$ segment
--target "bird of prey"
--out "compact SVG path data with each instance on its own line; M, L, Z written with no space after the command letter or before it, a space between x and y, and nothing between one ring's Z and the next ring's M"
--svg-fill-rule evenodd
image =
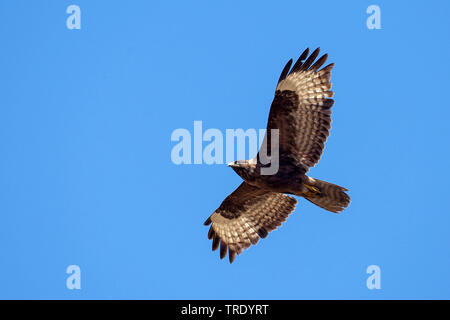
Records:
M228 165L244 180L236 190L228 196L203 224L207 226L211 224L207 237L212 240L212 250L220 249L220 258L224 259L228 250L230 264L243 251L281 225L295 208L297 200L287 194L303 197L314 204L331 212L338 213L349 205L350 198L346 193L347 189L331 183L312 178L306 175L309 169L318 163L331 127L331 108L334 102L330 79L333 63L321 68L329 56L325 54L316 61L321 48L317 48L310 56L307 48L291 68L293 60L289 60L282 72L277 85L273 102L270 109L266 134L264 141L268 146L266 150L271 150L272 132L278 132L278 171L274 174L261 174L268 162L262 161L262 146L254 159L235 161Z

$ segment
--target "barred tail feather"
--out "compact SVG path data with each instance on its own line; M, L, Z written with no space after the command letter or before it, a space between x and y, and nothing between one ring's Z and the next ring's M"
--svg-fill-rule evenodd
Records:
M316 188L319 190L318 194L311 196L305 197L307 200L324 209L336 213L338 213L345 209L350 203L350 198L346 192L347 190L346 188L321 180L308 177L307 184Z

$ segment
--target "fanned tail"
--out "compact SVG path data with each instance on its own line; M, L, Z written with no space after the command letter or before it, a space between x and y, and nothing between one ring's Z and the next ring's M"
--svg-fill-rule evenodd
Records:
M304 196L307 200L324 209L336 213L338 213L345 209L350 203L350 198L346 192L347 190L346 188L321 180L308 177L304 184L309 190L313 191Z

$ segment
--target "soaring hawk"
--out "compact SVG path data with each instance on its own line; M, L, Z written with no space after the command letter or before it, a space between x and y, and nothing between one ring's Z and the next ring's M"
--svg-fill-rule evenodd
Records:
M314 62L321 51L318 47L308 58L309 48L304 51L291 69L292 59L285 66L279 79L269 115L265 141L270 151L272 129L277 129L278 136L279 162L277 173L269 175L261 173L267 163L261 160L261 148L254 159L236 161L228 164L244 180L238 188L225 199L219 207L203 224L211 225L207 237L212 240L212 250L220 249L220 259L224 258L228 251L230 264L234 261L235 255L240 253L281 225L295 208L297 200L288 194L302 197L322 208L337 214L349 205L350 198L346 193L347 189L331 183L306 176L307 171L319 161L331 126L331 108L334 102L330 79L333 63L320 69L327 59L327 53Z

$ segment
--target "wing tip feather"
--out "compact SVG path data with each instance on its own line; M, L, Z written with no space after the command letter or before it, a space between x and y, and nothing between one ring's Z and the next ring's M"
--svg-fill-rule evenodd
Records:
M211 216L207 218L203 224L205 225L203 226L207 226L210 225L212 221L211 220Z

